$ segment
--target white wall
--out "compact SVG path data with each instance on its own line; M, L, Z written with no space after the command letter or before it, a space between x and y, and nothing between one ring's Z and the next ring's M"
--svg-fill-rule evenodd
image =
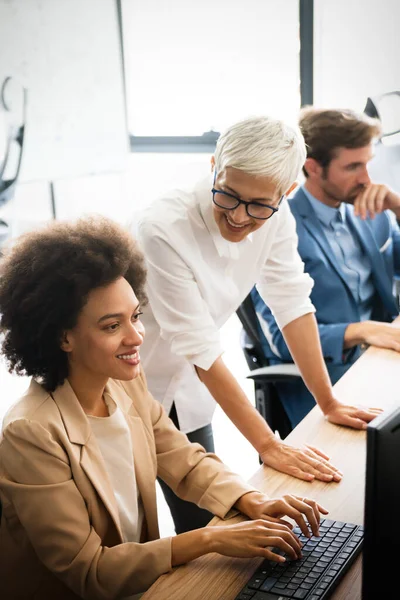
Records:
M130 155L128 144L123 87L123 76L116 0L0 0L0 86L6 76L11 76L28 89L27 119L22 167L14 200L1 210L0 217L9 223L13 236L52 218L49 182L54 181L58 213L65 218L75 216L83 211L108 209L112 204L117 212L123 202L123 183ZM14 83L6 89L7 100L13 111L0 114L2 128L21 124L20 88ZM10 169L8 177L14 176L14 169ZM2 153L2 144L0 139L0 156Z
M124 169L128 150L128 141L125 118L121 52L120 54L116 0L0 0L0 84L6 76L12 76L28 89L27 120L24 155L20 177L22 181L57 179ZM8 102L18 109L19 89L11 86L7 88Z
M323 107L346 107L363 111L367 97L394 90L400 90L400 45L399 40L400 0L315 0L314 47L314 104Z
M128 127L136 135L199 135L211 129L221 131L234 122L253 114L271 114L295 121L300 106L299 79L299 17L298 0L122 0L124 43L127 83Z
M397 31L400 20L400 0L315 0L315 103L324 106L347 106L362 110L368 96L400 87L400 55ZM56 179L55 185L58 218L76 217L83 212L99 211L122 221L129 219L133 212L162 192L180 183L185 183L207 172L209 168L209 155L128 155L126 172L120 173L105 173L93 175L86 172L77 177ZM85 20L93 13L93 31L86 28L88 45L92 37L97 45L102 40L101 52L116 52L116 29L115 0L0 0L0 10L3 17L16 7L46 6L51 3L51 15L55 15L59 9L61 16L68 10ZM15 201L4 211L13 218L15 235L51 217L49 187L47 179L33 185L25 183L18 186ZM10 21L3 18L0 22L0 79L16 42L11 34ZM100 97L113 91L108 78L103 76L119 66L115 54L111 62L105 61L101 72L96 77L96 95ZM68 55L64 55L64 60L59 62L59 74L72 78L74 72ZM83 53L82 40L77 47L74 36L69 37L71 59L76 68L78 49ZM274 60L281 65L287 31L282 27L281 48L277 45ZM37 82L45 95L46 69L44 64L42 71L43 78ZM47 57L52 53L47 39L37 40L36 53L41 43L46 43ZM87 89L88 103L94 107L92 91ZM82 81L82 71L77 70L77 76ZM106 40L111 40L109 49ZM103 124L98 120L100 129ZM294 93L297 98L297 88Z

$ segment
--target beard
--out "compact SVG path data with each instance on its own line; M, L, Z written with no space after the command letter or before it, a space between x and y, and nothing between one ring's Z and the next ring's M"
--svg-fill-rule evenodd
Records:
M360 184L354 187L347 192L343 192L341 188L327 179L323 181L322 187L326 197L328 197L332 202L332 204L340 205L342 203L350 204L353 205L355 200L358 196L365 188L365 186Z
M363 185L358 185L349 192L343 200L345 203L353 205L355 200L359 195L365 188L365 186Z

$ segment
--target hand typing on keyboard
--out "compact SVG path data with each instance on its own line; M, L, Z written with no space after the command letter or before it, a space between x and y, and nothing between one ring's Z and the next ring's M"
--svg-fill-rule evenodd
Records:
M311 537L304 516L306 517L311 529L313 535L319 535L320 512L325 515L329 512L312 499L288 494L278 499L270 499L265 495L260 492L249 492L240 498L235 506L244 514L253 519L264 519L291 527L291 525L281 517L287 516L294 520L300 528L304 536Z
M313 500L293 495L286 495L279 499L270 499L259 491L246 492L236 503L235 507L253 520L243 522L232 525L206 527L178 535L172 538L171 542L172 550L172 566L178 565L209 552L216 552L226 556L247 558L262 557L270 561L274 564L285 564L302 559L302 551L303 540L312 541L311 535L305 519L307 519L314 538L319 535L320 512L326 515L327 511ZM287 516L291 518L297 523L297 532L290 523L281 518Z
M317 537L319 533L320 512L326 515L328 511L314 501L310 499L292 495L286 495L279 499L270 499L260 492L255 491L243 495L237 502L235 506L242 512L254 520L230 526L209 528L209 533L212 537L213 551L229 556L244 557L262 556L275 562L286 562L285 556L290 560L301 559L302 555L301 549L303 544L293 530L292 525L280 517L287 516L293 519L298 525L298 531L304 539L311 537L305 518L307 518L312 534Z
M301 558L293 561L288 554L286 562L269 561L265 559L238 595L235 600L325 600L332 592L343 575L360 552L363 535L363 528L349 523L324 519L320 522L320 537L305 537L298 526L294 530L303 544ZM276 548L275 552L281 555L282 549Z
M205 528L204 532L212 538L212 551L228 556L237 557L264 557L272 561L285 563L286 559L283 554L292 560L301 558L301 544L298 538L289 526L279 523L268 521L264 519L260 519L252 521L247 521L233 525Z

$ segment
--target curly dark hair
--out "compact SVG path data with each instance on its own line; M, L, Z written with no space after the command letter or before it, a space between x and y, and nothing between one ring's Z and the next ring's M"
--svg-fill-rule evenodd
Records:
M54 222L44 228L21 236L0 261L0 331L2 335L2 351L8 364L9 371L34 377L49 391L54 391L68 376L68 355L59 347L64 331L73 328L90 292L94 289L105 286L123 277L128 281L140 302L145 305L147 298L144 290L146 275L144 258L137 245L129 233L110 219L98 216L80 219L76 222Z

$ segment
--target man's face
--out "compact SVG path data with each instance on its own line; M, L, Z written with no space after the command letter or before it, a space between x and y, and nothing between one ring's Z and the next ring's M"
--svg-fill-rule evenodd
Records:
M353 149L340 148L326 169L320 170L317 182L321 189L322 194L320 199L330 206L337 206L342 202L353 204L355 199L370 182L367 165L373 156L372 144L361 148Z
M255 202L265 204L274 207L278 207L281 195L275 183L266 177L250 175L233 167L228 167L218 173L214 183L214 188L223 191L227 192L247 202ZM240 242L250 234L264 225L266 220L257 219L249 216L246 211L246 206L241 204L236 208L232 210L221 208L213 204L213 215L223 238L231 242Z

